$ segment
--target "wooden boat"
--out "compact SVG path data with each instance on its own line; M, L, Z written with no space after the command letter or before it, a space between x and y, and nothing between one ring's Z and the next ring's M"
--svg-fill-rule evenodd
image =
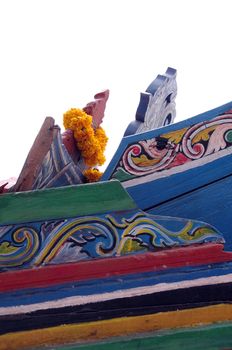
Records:
M215 109L184 121L166 127L129 137L125 137L122 141L117 152L105 173L103 179L105 180L113 178L120 180L126 189L141 209L149 213L160 215L172 215L195 219L200 219L217 227L224 235L227 247L231 249L231 217L230 213L231 191L231 184L232 178L231 174L232 132L232 102Z
M106 346L117 337L153 332L150 338L143 338L145 343L152 338L155 344L159 331L174 329L176 334L184 327L191 327L191 334L195 334L197 326L212 324L224 330L230 327L218 323L232 321L232 260L230 230L230 159L232 103L180 123L169 125L175 117L176 71L169 68L164 76L158 76L141 97L135 120L128 128L117 151L99 183L84 184L83 170L85 165L79 151L73 144L72 133L62 139L60 131L51 118L46 120L30 152L17 182L6 190L3 182L0 200L0 318L1 322L0 349L27 349L76 343L84 348L95 347L88 342L107 339ZM107 92L96 96L97 103L87 105L97 126L100 122L108 96ZM218 192L224 196L224 201L218 202ZM228 347L228 337L223 344ZM164 343L167 337L163 334Z

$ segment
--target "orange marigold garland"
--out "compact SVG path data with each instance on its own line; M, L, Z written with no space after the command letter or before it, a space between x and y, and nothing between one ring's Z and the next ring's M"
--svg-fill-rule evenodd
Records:
M104 153L108 139L103 128L99 127L94 130L92 126L92 116L86 114L83 110L79 109L72 108L63 115L63 121L65 129L70 129L74 132L74 136L76 140L78 149L79 149L86 165L92 167L99 165L103 165L105 161ZM95 181L100 178L102 174L96 169L88 169L84 174L90 182Z
M99 181L100 177L101 179L102 174L103 173L98 170L99 169L94 168L90 168L86 170L85 169L84 173L83 173L86 178L88 182L95 182Z

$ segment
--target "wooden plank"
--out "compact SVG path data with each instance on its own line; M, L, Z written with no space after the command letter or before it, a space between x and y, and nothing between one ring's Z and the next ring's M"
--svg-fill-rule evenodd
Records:
M191 329L187 329L179 331L158 332L148 335L126 338L114 339L109 341L99 342L92 344L67 346L59 348L59 350L120 350L124 349L129 350L149 350L153 349L160 350L180 350L184 345L184 349L200 350L205 349L231 349L232 342L231 338L232 328L232 323L227 323L223 324L216 324L212 326L202 327L196 327Z
M231 218L232 196L232 175L211 184L204 186L186 194L184 192L182 195L175 198L171 198L167 201L154 206L148 210L149 214L162 215L169 215L175 213L175 216L180 216L183 218L188 218L200 220L208 223L213 226L221 232L225 240L225 250L232 250L232 238L231 231L232 233ZM183 176L181 181L184 181ZM222 173L223 169L221 169Z
M53 139L57 132L58 132L59 128L54 126L54 119L50 117L47 117L44 122L30 150L27 157L18 179L16 183L13 187L12 190L16 192L21 191L27 191L32 189L33 184L37 177L39 170L46 155L49 150L52 143Z
M171 268L175 268L185 266L194 266L204 264L210 264L228 261L232 261L232 253L223 251L223 245L214 243L205 244L205 245L180 248L167 249L160 252L131 255L114 258L97 259L93 260L74 263L49 266L38 269L28 269L16 271L4 272L0 274L0 292L3 292L28 288L45 287L51 285L56 285L73 281L81 281L91 279L103 278L108 276L123 275L131 273L138 273L161 270Z
M123 184L128 192L142 210L146 211L153 207L157 207L162 205L165 203L182 196L187 195L194 191L204 187L208 187L232 174L232 169L231 165L232 159L232 155L231 153L202 166L194 167L180 173L170 174L156 179L138 184L126 187L124 182ZM164 215L173 215L173 211L168 212L170 213ZM231 192L231 186L226 190ZM176 211L174 216L177 216ZM183 216L181 215L177 214L181 217ZM146 194L149 193L149 196Z
M119 181L110 181L106 182L56 188L16 193L8 193L0 197L0 225L23 223L51 219L69 218L78 216L96 214L114 211L134 209L137 208L135 203L124 189Z
M0 336L0 350L32 349L34 347L44 347L50 345L54 346L77 342L80 344L87 340L89 342L124 335L124 336L167 329L173 329L181 327L200 326L212 323L227 321L232 321L232 305L221 304L212 306L192 309L173 311L141 316L125 317L108 320L83 323L81 324L65 325L29 331L10 333ZM231 339L227 330L226 337L226 341ZM195 349L195 343L192 349Z

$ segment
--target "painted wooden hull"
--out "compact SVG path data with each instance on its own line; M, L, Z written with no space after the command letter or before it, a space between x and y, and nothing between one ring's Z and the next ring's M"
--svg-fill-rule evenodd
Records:
M103 179L118 178L140 208L148 213L158 215L170 215L202 220L211 224L224 234L227 250L232 248L231 223L232 181L232 146L230 137L232 129L232 102L218 108L182 122L142 134L124 138L114 158L106 171Z
M219 350L224 349L230 349L232 344L231 335L231 325L224 323L226 324L204 327L200 327L193 329L188 329L172 332L160 332L148 335L144 334L143 336L126 339L125 338L113 339L107 342L100 342L96 344L81 345L61 347L60 350L74 350L78 349L89 350L105 350L110 349L114 350L123 349L133 350L135 349L148 350L152 349L165 350L176 350L184 347L184 349L200 350L203 348L209 350L215 349Z
M37 178L29 180L33 191L3 194L0 199L0 349L30 349L34 347L59 346L64 344L97 341L114 337L129 336L150 332L226 322L232 322L232 238L231 234L232 168L232 102L217 109L177 124L123 138L122 142L100 183L75 186L68 185L83 182L81 167L72 161L57 131L51 142L51 147L39 169ZM122 343L122 347L137 346L136 340ZM141 100L143 105L153 98L145 94ZM144 344L153 344L153 340L145 338ZM223 328L226 332L231 328L229 324ZM24 177L18 186L24 186ZM127 130L137 128L137 123ZM103 348L111 343L98 345ZM53 188L62 185L67 187ZM226 339L224 346L229 344Z
M119 268L107 277L106 269L93 278L96 271L92 271L88 279L81 280L71 271L72 281L60 284L63 276L64 282L67 277L65 273L59 278L47 279L45 267L42 287L39 279L31 282L29 278L30 270L24 272L28 274L23 277L23 271L17 271L22 284L17 284L17 273L12 274L12 281L16 275L16 285L8 283L8 290L1 294L1 305L0 312L1 328L0 345L6 344L7 349L18 348L22 349L45 344L57 344L105 339L115 336L126 336L150 331L193 326L225 321L232 321L231 297L232 293L232 263L210 264L199 265L190 259L189 263L192 267L184 266L176 268L161 268L143 273L139 272L139 267L134 268L134 273L126 273L122 274ZM29 342L23 342L27 337L31 338ZM54 277L57 270L51 271ZM24 279L27 283L27 288L23 283ZM194 251L188 253L194 256ZM68 270L69 266L63 267ZM17 346L13 347L14 341ZM8 272L8 282L10 277ZM50 267L46 269L54 269Z
M174 249L166 252L141 254L116 258L82 262L78 263L44 267L36 270L32 269L6 272L1 274L1 305L0 312L1 330L0 343L7 345L7 349L18 348L22 349L31 346L50 344L57 344L105 339L115 336L130 335L164 329L198 325L231 320L231 299L232 277L231 254L223 252L222 245L210 244L206 246ZM30 340L24 344L25 338Z

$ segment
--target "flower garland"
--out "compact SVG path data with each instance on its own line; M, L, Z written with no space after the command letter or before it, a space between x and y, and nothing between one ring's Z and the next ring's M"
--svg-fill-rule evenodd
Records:
M93 168L88 168L90 169L86 169L83 173L88 182L90 182L90 183L99 181L99 180L103 174L103 173L98 170L99 169Z
M104 130L100 127L94 129L92 126L92 116L86 114L83 110L79 109L72 108L63 115L63 121L65 129L70 129L73 131L75 140L76 140L78 149L80 151L86 165L92 167L99 165L103 165L105 161L104 153L108 139L106 135ZM102 174L96 169L87 169L84 174L90 182L96 181L100 178Z

